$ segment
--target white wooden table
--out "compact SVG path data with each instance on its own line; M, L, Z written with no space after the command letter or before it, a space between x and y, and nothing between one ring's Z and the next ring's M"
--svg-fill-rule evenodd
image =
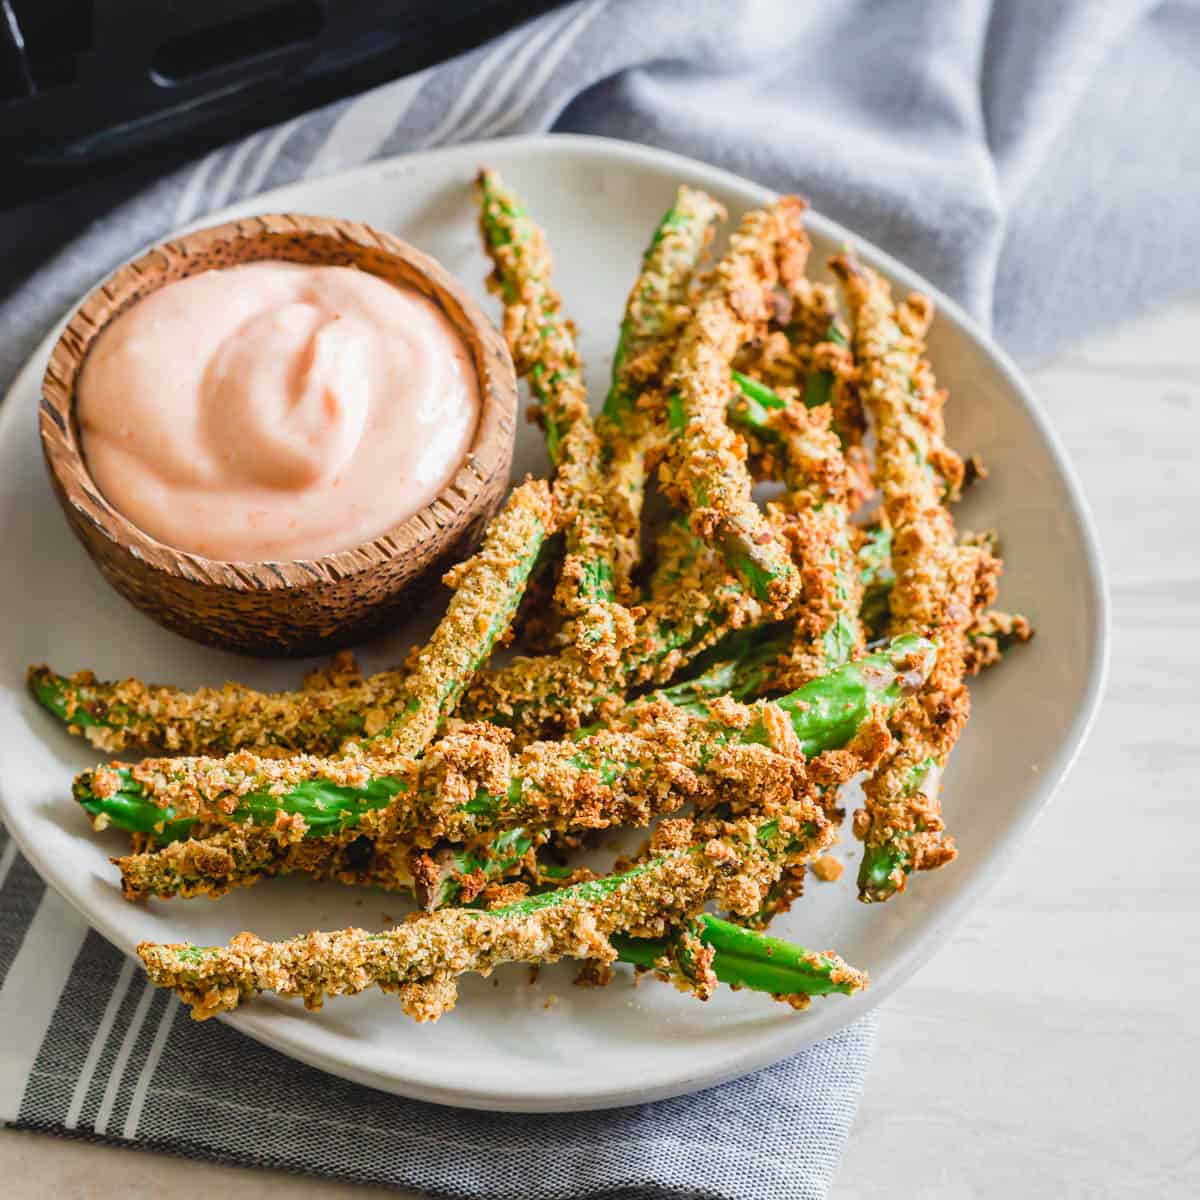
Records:
M1200 518L1200 305L1199 299L1100 338L1034 375L1034 382L1082 477L1098 521L1113 593L1114 647L1108 696L1082 760L999 884L938 954L883 1010L882 1042L834 1194L835 1200L1013 1200L1154 1196L1159 1200L1200 1196L1200 1122L1195 1096L1200 1074ZM0 1134L0 1193L12 1200L220 1195L226 1200L363 1200L397 1193L213 1166L6 1131Z

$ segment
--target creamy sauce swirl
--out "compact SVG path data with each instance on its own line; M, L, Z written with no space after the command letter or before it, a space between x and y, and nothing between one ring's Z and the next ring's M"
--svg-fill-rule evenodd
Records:
M479 418L479 387L473 361L456 329L434 301L356 269L270 261L208 271L167 285L131 306L97 336L81 369L76 404L84 454L94 481L112 505L147 534L178 549L216 559L250 561L313 558L355 546L406 519L436 497L464 460Z

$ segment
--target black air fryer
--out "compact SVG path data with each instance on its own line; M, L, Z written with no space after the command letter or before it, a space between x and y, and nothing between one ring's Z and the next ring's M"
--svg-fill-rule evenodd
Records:
M342 96L435 64L475 46L556 4L501 0L0 0L0 208L23 204L146 158L196 151Z

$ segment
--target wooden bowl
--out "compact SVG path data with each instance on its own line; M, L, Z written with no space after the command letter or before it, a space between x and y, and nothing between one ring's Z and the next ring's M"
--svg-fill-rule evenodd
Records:
M498 506L509 481L517 407L516 381L510 356L501 334L442 266L401 240L358 223L286 213L254 217L191 233L160 245L114 273L89 296L69 322L53 350L43 383L39 433L55 492L73 530L109 582L135 606L166 627L189 638L239 652L274 656L311 653L342 647L381 629L414 599L413 589L432 580L469 553ZM227 563L180 551L149 537L109 504L92 479L82 453L74 406L75 383L90 345L107 322L141 298L168 283L205 270L260 260L351 266L424 293L441 307L462 337L474 359L480 383L481 415L465 460L447 487L426 508L379 536L350 549L312 560Z

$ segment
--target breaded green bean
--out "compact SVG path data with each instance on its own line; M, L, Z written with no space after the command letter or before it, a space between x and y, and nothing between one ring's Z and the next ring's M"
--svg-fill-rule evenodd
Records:
M994 609L986 609L975 617L967 631L968 646L966 651L965 668L968 674L974 675L987 668L996 665L1013 646L1031 640L1035 632L1029 620L1021 614L1012 614Z
M773 702L742 706L727 698L694 696L678 707L667 694L629 706L616 724L571 741L535 743L514 754L504 730L469 725L445 736L419 760L285 760L246 773L236 756L226 760L168 760L91 772L77 781L76 796L95 820L164 841L201 831L203 846L135 855L121 862L126 895L217 892L286 871L306 870L306 852L324 878L357 871L365 881L407 885L410 852L435 847L443 840L483 849L498 830L519 827L542 835L549 831L576 832L626 823L642 825L687 803L701 810L727 804L732 811L769 807L778 787L793 777L787 754L820 755L859 743L879 714L888 712L923 681L934 660L933 645L920 639L903 639ZM305 852L294 846L315 839L327 844ZM216 886L202 887L206 863ZM222 825L236 832L222 838Z
M492 880L501 879L537 864L532 852L546 841L548 833L515 826L472 843L428 849L392 840L375 843L356 823L318 838L285 836L273 826L247 824L214 828L202 837L194 837L117 858L125 899L213 897L281 875L302 874L313 879L413 893L424 908L434 909L448 903L468 902Z
M682 523L669 525L661 542L668 548L669 567L660 566L651 582L651 598L634 627L632 638L614 672L594 673L586 670L572 651L535 657L519 656L502 668L480 674L468 690L461 712L469 719L490 721L513 729L521 741L568 731L620 706L628 689L666 682L686 663L719 640L725 633L759 621L762 607L745 591L716 555Z
M370 741L384 746L389 755L408 756L418 755L428 744L502 636L507 632L541 545L554 526L556 515L549 490L543 480L528 480L515 489L488 528L482 547L473 557L449 570L444 580L455 592L429 642L420 650L404 683L402 713Z
M574 643L585 662L606 666L614 664L628 638L632 620L616 599L613 562L615 532L609 483L603 469L600 443L589 412L581 363L571 323L563 316L561 299L552 282L552 261L545 234L496 172L484 170L478 180L481 231L495 270L490 280L504 303L504 331L518 374L529 381L555 472L555 495L565 518L566 552L556 596L571 625Z
M512 754L508 732L488 725L466 725L444 736L420 759L364 750L325 761L308 756L266 761L244 752L221 759L150 759L136 765L97 768L77 778L74 795L90 814L106 823L167 841L189 834L188 822L204 828L251 824L272 829L281 840L292 841L356 829L376 838L465 841L503 825L533 823L545 828L584 829L645 820L678 803L716 804L729 779L738 773L744 794L735 804L747 805L759 785L752 781L763 748L787 743L810 755L846 746L879 711L888 711L925 679L934 659L931 642L909 637L775 701L744 706L726 698L686 710L661 700L634 704L616 724L575 740L536 742Z
M463 690L508 627L541 543L554 526L554 511L546 483L530 480L516 489L492 523L480 553L448 572L446 582L456 589L443 620L411 670L389 670L359 681L356 672L337 668L318 686L285 693L263 693L235 684L192 692L144 684L135 678L116 683L98 682L90 671L62 677L46 667L31 667L27 678L34 695L50 711L100 749L113 753L138 745L192 754L222 754L241 750L305 752L325 756L336 754L349 738L386 738L395 754L417 754L458 701Z
M727 825L697 845L664 845L653 857L618 874L521 899L489 910L453 908L418 917L380 934L356 929L310 934L278 944L243 933L226 948L142 943L137 949L152 983L174 989L198 1020L235 1008L245 999L262 990L302 998L308 1008L319 1008L326 995L356 994L372 986L397 994L404 1010L417 1020L435 1020L455 1005L457 976L470 972L486 974L505 962L545 963L569 957L610 962L620 957L611 935L661 939L699 915L710 900L735 913L752 907L777 869L776 856L782 846L805 834L808 817L819 819L819 810L801 801L765 827L749 822ZM865 986L867 978L829 952L809 957L811 993L854 992Z
M832 289L805 276L793 280L781 324L762 340L744 348L738 358L739 378L747 375L785 400L799 399L807 409L831 406L833 431L837 434L849 473L848 503L854 512L871 493L870 457L864 446L865 420L858 394L857 373L849 344L849 333L838 314ZM759 473L772 477L777 438L769 414L786 405L768 403L762 410L752 396L736 397L730 408L730 419L750 437Z
M190 820L201 826L260 824L290 841L355 828L381 842L389 839L429 846L440 840L463 842L512 823L571 831L645 823L688 802L708 808L723 801L730 781L736 778L743 792L732 799L739 805L751 804L760 787L771 788L772 713L768 701L750 706L715 704L711 715L693 713L661 701L635 705L626 724L598 730L579 740L535 742L512 754L507 731L479 724L445 734L421 758L369 756L322 760L305 756L261 762L246 754L222 759L158 759L130 767L100 768L79 777L75 792L81 803L118 822L132 823L135 812L144 811L149 834L155 832L155 815L176 825Z
M643 258L642 268L627 301L612 369L612 382L598 423L615 509L614 567L619 595L629 593L631 575L640 558L640 524L648 455L662 450L666 441L665 407L661 394L663 379L678 334L690 316L688 289L716 223L724 218L724 209L704 192L681 185L674 202L657 227Z
M147 684L135 678L114 682L98 681L90 670L63 677L46 667L29 668L29 688L42 705L64 722L70 732L84 736L97 749L114 754L137 746L191 754L221 754L243 749L334 754L348 738L375 735L389 723L402 701L405 671L393 669L343 685L267 694L235 683L193 691Z
M944 396L937 391L924 352L924 335L933 312L926 298L915 296L895 307L887 282L846 253L831 262L843 286L854 324L854 346L862 381L862 401L871 419L876 441L876 477L893 537L891 554L896 578L890 598L893 633L928 635L938 646L937 664L924 689L892 715L894 747L865 786L866 807L855 814L855 833L866 843L859 875L860 900L884 901L905 887L911 872L940 867L957 856L953 840L945 831L940 802L940 778L945 762L968 718L970 701L964 681L966 636L980 592L992 586L995 564L983 547L958 545L953 519L943 500L956 493L961 476L961 460L945 446L941 412Z
M826 404L812 410L795 403L772 417L782 445L786 495L771 511L771 519L783 536L800 571L803 585L801 599L794 609L793 643L778 665L775 686L788 691L847 662L861 653L864 639L859 613L863 589L857 557L858 534L851 522L850 501L852 478L831 423L832 411Z
M771 312L771 292L780 278L802 269L808 243L801 222L803 202L794 197L783 197L768 210L748 213L733 237L729 251L714 270L679 341L668 381L679 397L670 419L676 438L672 454L659 470L666 491L689 512L695 532L721 549L757 599L774 615L782 615L799 591L799 577L786 550L751 497L751 483L738 438L728 426L726 411L732 396L731 366L739 347L765 328Z

